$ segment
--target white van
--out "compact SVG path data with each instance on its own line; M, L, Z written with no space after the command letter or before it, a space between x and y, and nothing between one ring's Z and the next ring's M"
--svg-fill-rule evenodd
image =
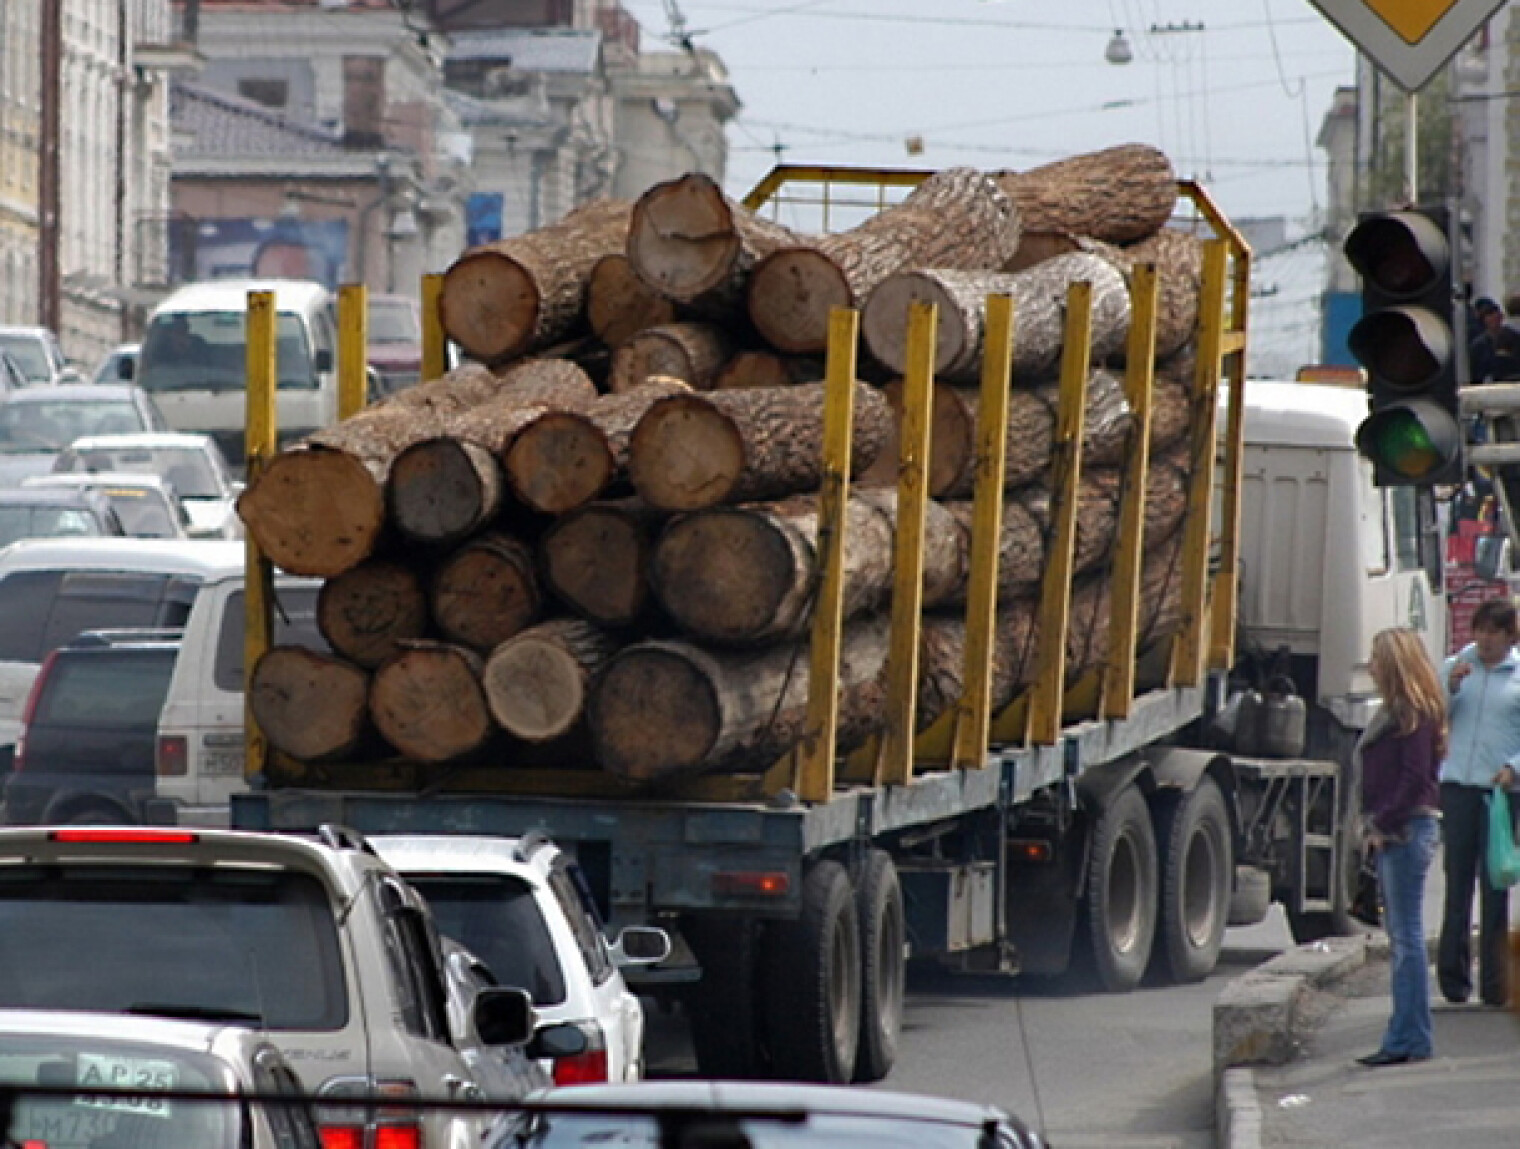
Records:
M173 429L212 434L230 460L243 459L246 413L246 312L249 291L272 291L275 296L277 337L278 425L282 444L332 424L337 419L336 329L331 295L321 284L296 280L226 279L187 285L174 292L153 311L133 373L136 382L154 398Z

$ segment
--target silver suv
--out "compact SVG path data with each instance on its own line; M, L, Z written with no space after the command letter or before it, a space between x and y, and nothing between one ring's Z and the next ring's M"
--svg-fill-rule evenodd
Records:
M481 987L472 994L468 1032L450 1017L452 990L432 917L421 898L357 836L325 826L314 840L282 835L162 828L73 826L0 832L0 1008L83 1010L241 1023L265 1031L318 1101L324 1144L405 1145L410 1149L474 1149L484 1127L481 1114L407 1106L409 1099L475 1100L484 1096L466 1056L473 1041L491 1047L494 1069L512 1071L524 1094L547 1080L523 1049L536 1019L521 990Z

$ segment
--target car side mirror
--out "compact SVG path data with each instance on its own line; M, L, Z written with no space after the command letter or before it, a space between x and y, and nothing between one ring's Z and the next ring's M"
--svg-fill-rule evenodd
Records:
M314 365L317 372L328 372L332 370L334 365L333 352L327 348L320 348L315 351L314 358Z
M533 1035L536 1019L530 995L524 990L512 988L485 988L477 993L473 1008L473 1015L476 1031L485 1045L492 1046L523 1044Z
M528 1057L534 1059L556 1059L577 1056L587 1051L589 1043L586 1033L575 1023L560 1023L544 1027L534 1034L526 1052Z
M623 929L609 948L614 962L620 966L627 966L655 964L666 959L672 950L668 934L662 928L644 926L630 926Z

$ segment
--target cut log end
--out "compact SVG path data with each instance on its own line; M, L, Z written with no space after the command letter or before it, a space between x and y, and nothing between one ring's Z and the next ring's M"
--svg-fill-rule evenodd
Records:
M664 605L680 625L692 633L716 641L739 642L765 630L794 585L796 565L792 548L776 519L742 510L711 510L677 520L666 529L655 552L653 578Z
M641 330L675 321L676 306L640 280L623 254L603 257L593 268L587 287L587 319L592 331L610 348L615 349Z
M960 303L948 295L941 284L926 276L909 274L890 277L872 291L861 316L862 336L875 358L896 372L905 372L907 363L906 338L910 303L919 302L932 303L937 307L936 364L956 363L977 350L967 346L968 332L964 324L956 321Z
M416 572L401 563L370 561L325 582L319 594L317 608L318 627L333 649L360 666L373 669L398 652L401 643L421 638L426 634L428 623L426 596Z
M596 498L613 480L617 466L605 435L593 422L577 414L551 413L536 420L516 438L506 456L505 465L508 481L515 495L528 506L550 515L562 515Z
M566 734L575 724L586 702L586 675L572 653L559 644L526 633L498 648L487 662L482 682L494 718L509 733L528 742L543 742Z
M558 521L547 533L542 544L545 579L556 594L579 615L611 627L625 627L636 621L644 612L648 596L647 566L650 548L645 527L638 517L612 505L586 507Z
M615 655L593 691L589 715L597 761L609 772L630 780L646 781L696 769L704 763L721 730L721 706L711 675L693 663L685 650L647 644Z
M646 413L633 432L629 463L629 476L639 494L652 506L671 511L694 510L724 502L744 471L745 447L742 435L732 418L696 397L676 395L660 400Z
M432 588L432 611L440 632L450 640L480 651L489 651L530 625L539 613L540 599L529 550L516 540L500 536L484 536L454 554L437 572Z
M339 659L298 647L277 645L266 652L255 665L251 678L250 707L261 730L274 748L302 761L320 760L345 753L358 745L365 728L369 676L362 669Z
M539 297L533 278L516 261L501 253L489 250L466 254L449 268L445 275L440 298L440 313L445 330L469 355L486 363L500 362L525 350L533 336L538 319Z
M478 661L451 647L438 644L419 644L390 660L376 672L370 691L370 712L380 734L403 756L416 761L439 762L456 758L481 746L494 730L478 679Z
M851 288L842 271L825 254L809 248L796 248L776 252L765 258L755 269L748 288L748 307L752 322L769 344L785 352L804 354L822 352L827 346L829 314L833 307L847 308L856 305Z
M313 447L279 454L238 501L238 513L266 557L288 573L328 578L343 573L369 556L382 530L385 512L382 488L364 464L350 454Z
M404 534L422 543L437 544L459 541L477 529L494 509L493 493L482 480L479 459L472 459L470 447L459 439L435 438L410 446L396 458L387 480L393 521Z
M629 257L638 274L654 288L674 300L690 301L725 281L741 242L732 225L732 214L718 186L706 177L688 176L651 189L638 201L632 219L628 241Z

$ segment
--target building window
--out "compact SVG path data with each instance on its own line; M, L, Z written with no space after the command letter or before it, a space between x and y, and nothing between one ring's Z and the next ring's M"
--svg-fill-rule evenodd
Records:
M288 82L283 79L257 78L246 78L238 81L238 91L241 96L271 108L282 109L286 107L288 102Z

